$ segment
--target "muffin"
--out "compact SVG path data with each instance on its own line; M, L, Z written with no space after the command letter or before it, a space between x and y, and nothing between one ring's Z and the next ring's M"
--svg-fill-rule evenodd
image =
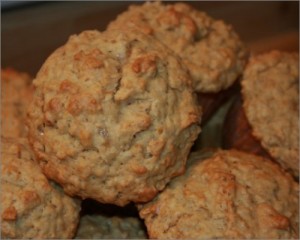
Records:
M27 73L19 72L11 68L1 69L1 137L26 137L26 132L25 121L26 111L30 101L32 95L31 78Z
M223 98L229 95L224 90L229 88L236 81L243 71L248 54L243 44L231 26L220 20L215 20L203 12L199 11L184 3L166 4L159 2L147 2L142 5L131 5L128 10L122 13L113 21L108 25L108 29L115 29L134 28L154 37L159 40L181 57L183 62L187 67L193 79L194 88L198 93L201 106L203 106L203 123L207 120L222 102ZM220 100L216 103L212 103L211 99Z
M123 206L130 202L145 202L151 200L172 178L184 172L188 153L200 130L199 124L201 116L201 111L194 93L190 76L178 57L153 38L134 30L108 31L101 33L97 31L86 31L71 37L65 45L55 51L45 62L33 83L36 89L28 114L29 138L33 150L45 174L50 178L60 183L69 195L79 195L82 199L91 198L103 203L109 203Z
M150 238L169 239L190 239L195 238L214 239L218 238L225 239L245 239L278 239L299 238L299 185L293 178L278 165L267 159L234 150L214 152L194 152L188 160L189 166L185 174L174 179L162 193L149 203L139 205L140 216L144 219Z
M79 201L71 198L64 194L62 190L55 183L50 183L42 173L40 167L34 162L26 139L15 139L1 138L1 185L2 189L1 200L1 234L2 238L15 238L19 239L40 238L44 238L48 239L53 238L59 239L64 238L72 238L75 234L76 229L79 219L79 214L80 208Z
M241 100L235 104L227 117L224 134L224 146L227 148L234 148L266 156L268 155L285 169L291 172L295 177L299 177L299 67L299 57L297 53L292 53L276 51L272 51L257 56L253 56L247 66L241 83L242 87Z

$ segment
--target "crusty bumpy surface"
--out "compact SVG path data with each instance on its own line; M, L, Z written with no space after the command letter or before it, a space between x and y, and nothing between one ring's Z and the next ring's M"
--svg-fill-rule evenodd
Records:
M183 172L189 151L200 130L199 125L201 110L197 105L190 77L178 58L155 39L135 31L112 31L100 33L96 31L85 31L79 35L70 37L69 41L50 56L42 67L34 81L36 92L29 110L29 136L31 143L45 174L61 184L67 193L97 200L104 203L111 203L122 206L131 201L142 202L152 199L166 184L173 177Z
M116 20L111 22L107 29L133 27L145 33L153 36L158 39L173 50L181 57L188 68L194 80L195 89L200 92L216 92L228 88L237 78L242 73L247 56L247 51L237 35L234 31L231 26L226 24L222 21L216 20L184 3L178 3L165 5L159 2L147 2L142 5L131 6L127 11L119 15Z
M145 239L147 236L143 225L140 219L133 217L122 217L114 216L110 217L104 216L98 214L96 215L85 215L81 218L78 230L75 238L78 239Z
M185 175L176 178L169 184L167 188L152 201L144 205L139 205L140 215L145 221L150 238L161 238L180 239L184 238L195 239L202 238L206 239L217 238L227 239L231 238L242 239L246 238L251 239L257 238L261 239L294 238L299 238L299 185L293 178L276 164L267 159L236 151L219 151L210 156L206 156L199 152L193 153L188 161L190 165Z
M6 137L25 137L26 133L25 121L26 111L30 101L32 93L31 82L31 78L28 74L21 72L15 70L10 68L1 69L1 136Z
M262 145L270 154L277 161L286 169L292 172L294 176L299 176L299 57L298 53L292 53L273 51L252 58L246 68L242 82L242 90L244 102L244 109L248 120L253 129L253 135L259 139Z
M71 238L74 236L79 218L79 213L80 207L79 202L65 195L62 190L53 184L52 186L43 174L39 166L32 159L32 154L30 153L28 144L25 139L13 139L3 138L1 142L1 238L23 238L27 239L32 238L44 238L48 239L53 238L59 239L64 238Z

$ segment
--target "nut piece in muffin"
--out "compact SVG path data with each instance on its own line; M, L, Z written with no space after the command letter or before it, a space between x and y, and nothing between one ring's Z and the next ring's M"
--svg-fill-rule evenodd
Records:
M31 78L27 73L19 72L11 68L1 69L1 137L26 137L26 132L25 119L27 108L29 104L32 95Z
M97 214L92 215L84 215L80 220L79 227L75 238L78 239L146 239L146 233L142 222L139 218L131 217L108 216Z
M33 159L26 139L22 139L2 138L1 145L1 215L1 234L2 238L15 238L19 239L23 238L27 239L34 238L44 238L48 239L53 238L59 239L64 238L72 238L75 234L76 229L79 219L79 214L80 208L79 201L71 198L63 193L61 189L53 183L50 183L43 174L38 164Z
M235 112L239 114L231 113L227 118L226 129L232 129L224 134L224 143L227 147L231 147L250 151L262 148L276 161L284 168L292 173L295 177L299 177L299 55L296 53L292 53L276 51L273 51L252 57L246 68L242 81L242 92L243 106L241 106ZM257 140L256 143L262 146L256 147L251 138ZM247 145L251 145L250 149L245 149ZM242 129L240 125L246 125ZM246 140L241 141L240 137Z
M248 55L243 44L231 26L226 24L222 21L213 19L205 13L197 10L188 5L183 3L165 4L158 2L147 2L142 5L136 5L130 6L128 10L121 14L113 21L109 24L108 29L114 29L135 28L158 39L180 56L192 75L195 89L199 92L218 92L231 86L242 72Z
M34 81L36 89L28 114L29 138L34 151L45 174L50 178L60 183L68 194L77 195L84 199L91 198L103 203L109 203L123 206L130 202L143 202L151 200L172 178L184 172L188 153L200 130L199 123L201 116L201 110L192 89L192 82L187 70L182 65L179 58L158 41L151 37L134 30L126 31L108 31L101 33L97 31L86 31L78 35L71 36L68 42L52 54L45 62Z
M185 174L174 179L162 193L149 203L139 205L140 215L145 221L148 232L150 238L179 239L203 238L208 239L215 238L230 239L228 238L242 239L246 238L275 239L299 238L299 185L293 178L278 165L267 159L234 150L220 151L213 153L193 152L188 161L189 166Z

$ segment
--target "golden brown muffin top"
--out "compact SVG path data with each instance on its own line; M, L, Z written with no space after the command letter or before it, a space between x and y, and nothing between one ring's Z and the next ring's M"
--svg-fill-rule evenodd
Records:
M250 238L269 239L281 238L299 238L299 185L293 178L276 164L267 159L232 150L233 151L218 151L214 153L204 154L200 152L192 153L188 161L189 166L185 174L174 179L163 192L150 202L139 206L140 216L144 219L150 238L171 239L197 239L202 238L207 239L216 238L227 239L232 238L241 239Z
M36 92L29 113L29 135L31 143L45 174L61 184L69 194L97 200L104 203L112 203L118 205L124 205L131 201L142 202L152 199L166 184L173 177L183 172L189 151L200 130L199 123L201 112L192 89L191 79L187 71L182 65L179 58L159 42L151 37L133 30L128 31L109 31L101 33L96 31L86 31L78 35L71 36L68 42L52 54L46 61L34 81Z
M248 120L253 129L253 135L259 139L262 145L270 154L278 162L286 169L292 172L294 176L299 176L299 57L298 53L293 53L274 51L255 56L251 58L249 63L246 68L242 81L242 91L244 102L244 109Z
M215 20L203 12L199 11L184 3L166 4L159 2L147 2L142 5L131 5L128 10L121 14L113 21L109 24L108 29L121 28L119 29L129 28L135 28L149 35L153 36L175 52L180 56L192 75L195 89L200 92L218 92L231 86L242 72L248 55L243 44L231 26L220 20Z
M1 142L1 234L2 238L13 238L22 239L35 238L33 239L42 238L48 239L53 238L59 239L62 238L72 238L75 234L76 229L79 219L79 214L80 208L78 200L75 200L64 194L62 190L54 184L52 185L43 174L39 166L34 160L26 139L6 138L2 138Z

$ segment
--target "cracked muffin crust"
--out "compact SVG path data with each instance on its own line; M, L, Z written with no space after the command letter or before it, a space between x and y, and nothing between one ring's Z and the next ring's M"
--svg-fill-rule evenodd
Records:
M25 137L27 133L26 130L25 121L26 111L30 101L32 93L31 82L31 78L27 73L19 72L11 68L1 69L1 137Z
M256 56L252 58L246 68L242 81L242 91L244 103L244 110L248 120L253 129L253 135L260 140L262 145L276 161L277 161L286 169L292 172L295 177L299 176L299 57L298 53L292 53L272 51L267 53Z
M96 214L98 215L85 215L81 218L78 230L75 238L78 239L146 239L146 235L144 227L140 219L132 217L122 217L114 216L110 217L102 215Z
M150 238L180 239L203 238L207 239L214 238L235 238L240 239L247 238L251 239L258 238L263 239L280 238L284 239L291 238L299 239L299 186L290 175L270 160L241 152L233 150L229 151L218 151L214 153L204 153L198 152L192 153L188 161L188 168L185 174L176 178L152 201L143 205L139 204L140 216L144 219Z
M101 33L94 31L86 31L76 36L71 36L68 42L52 54L46 61L34 81L36 91L28 113L29 137L32 147L45 174L50 178L60 183L68 194L77 195L83 198L91 198L104 203L110 203L122 206L130 202L143 202L151 200L173 177L183 173L188 153L200 130L199 125L201 110L197 105L196 97L193 92L191 80L187 70L183 67L178 57L153 38L133 30L128 31L109 31Z
M203 12L199 11L184 3L178 3L165 5L159 2L147 2L142 5L130 6L128 10L120 15L113 21L109 24L108 29L124 28L133 27L149 35L153 36L170 48L180 56L190 72L194 81L194 87L199 92L218 92L231 86L242 72L248 55L243 44L231 26L226 24L222 21L213 19Z
M58 239L63 238L71 238L74 236L79 219L80 206L78 200L73 199L63 193L61 189L49 182L42 172L39 166L35 163L29 150L29 147L26 139L1 138L1 143L1 208L1 234L2 238L15 238L19 239L40 238L45 238L47 239L54 238Z

